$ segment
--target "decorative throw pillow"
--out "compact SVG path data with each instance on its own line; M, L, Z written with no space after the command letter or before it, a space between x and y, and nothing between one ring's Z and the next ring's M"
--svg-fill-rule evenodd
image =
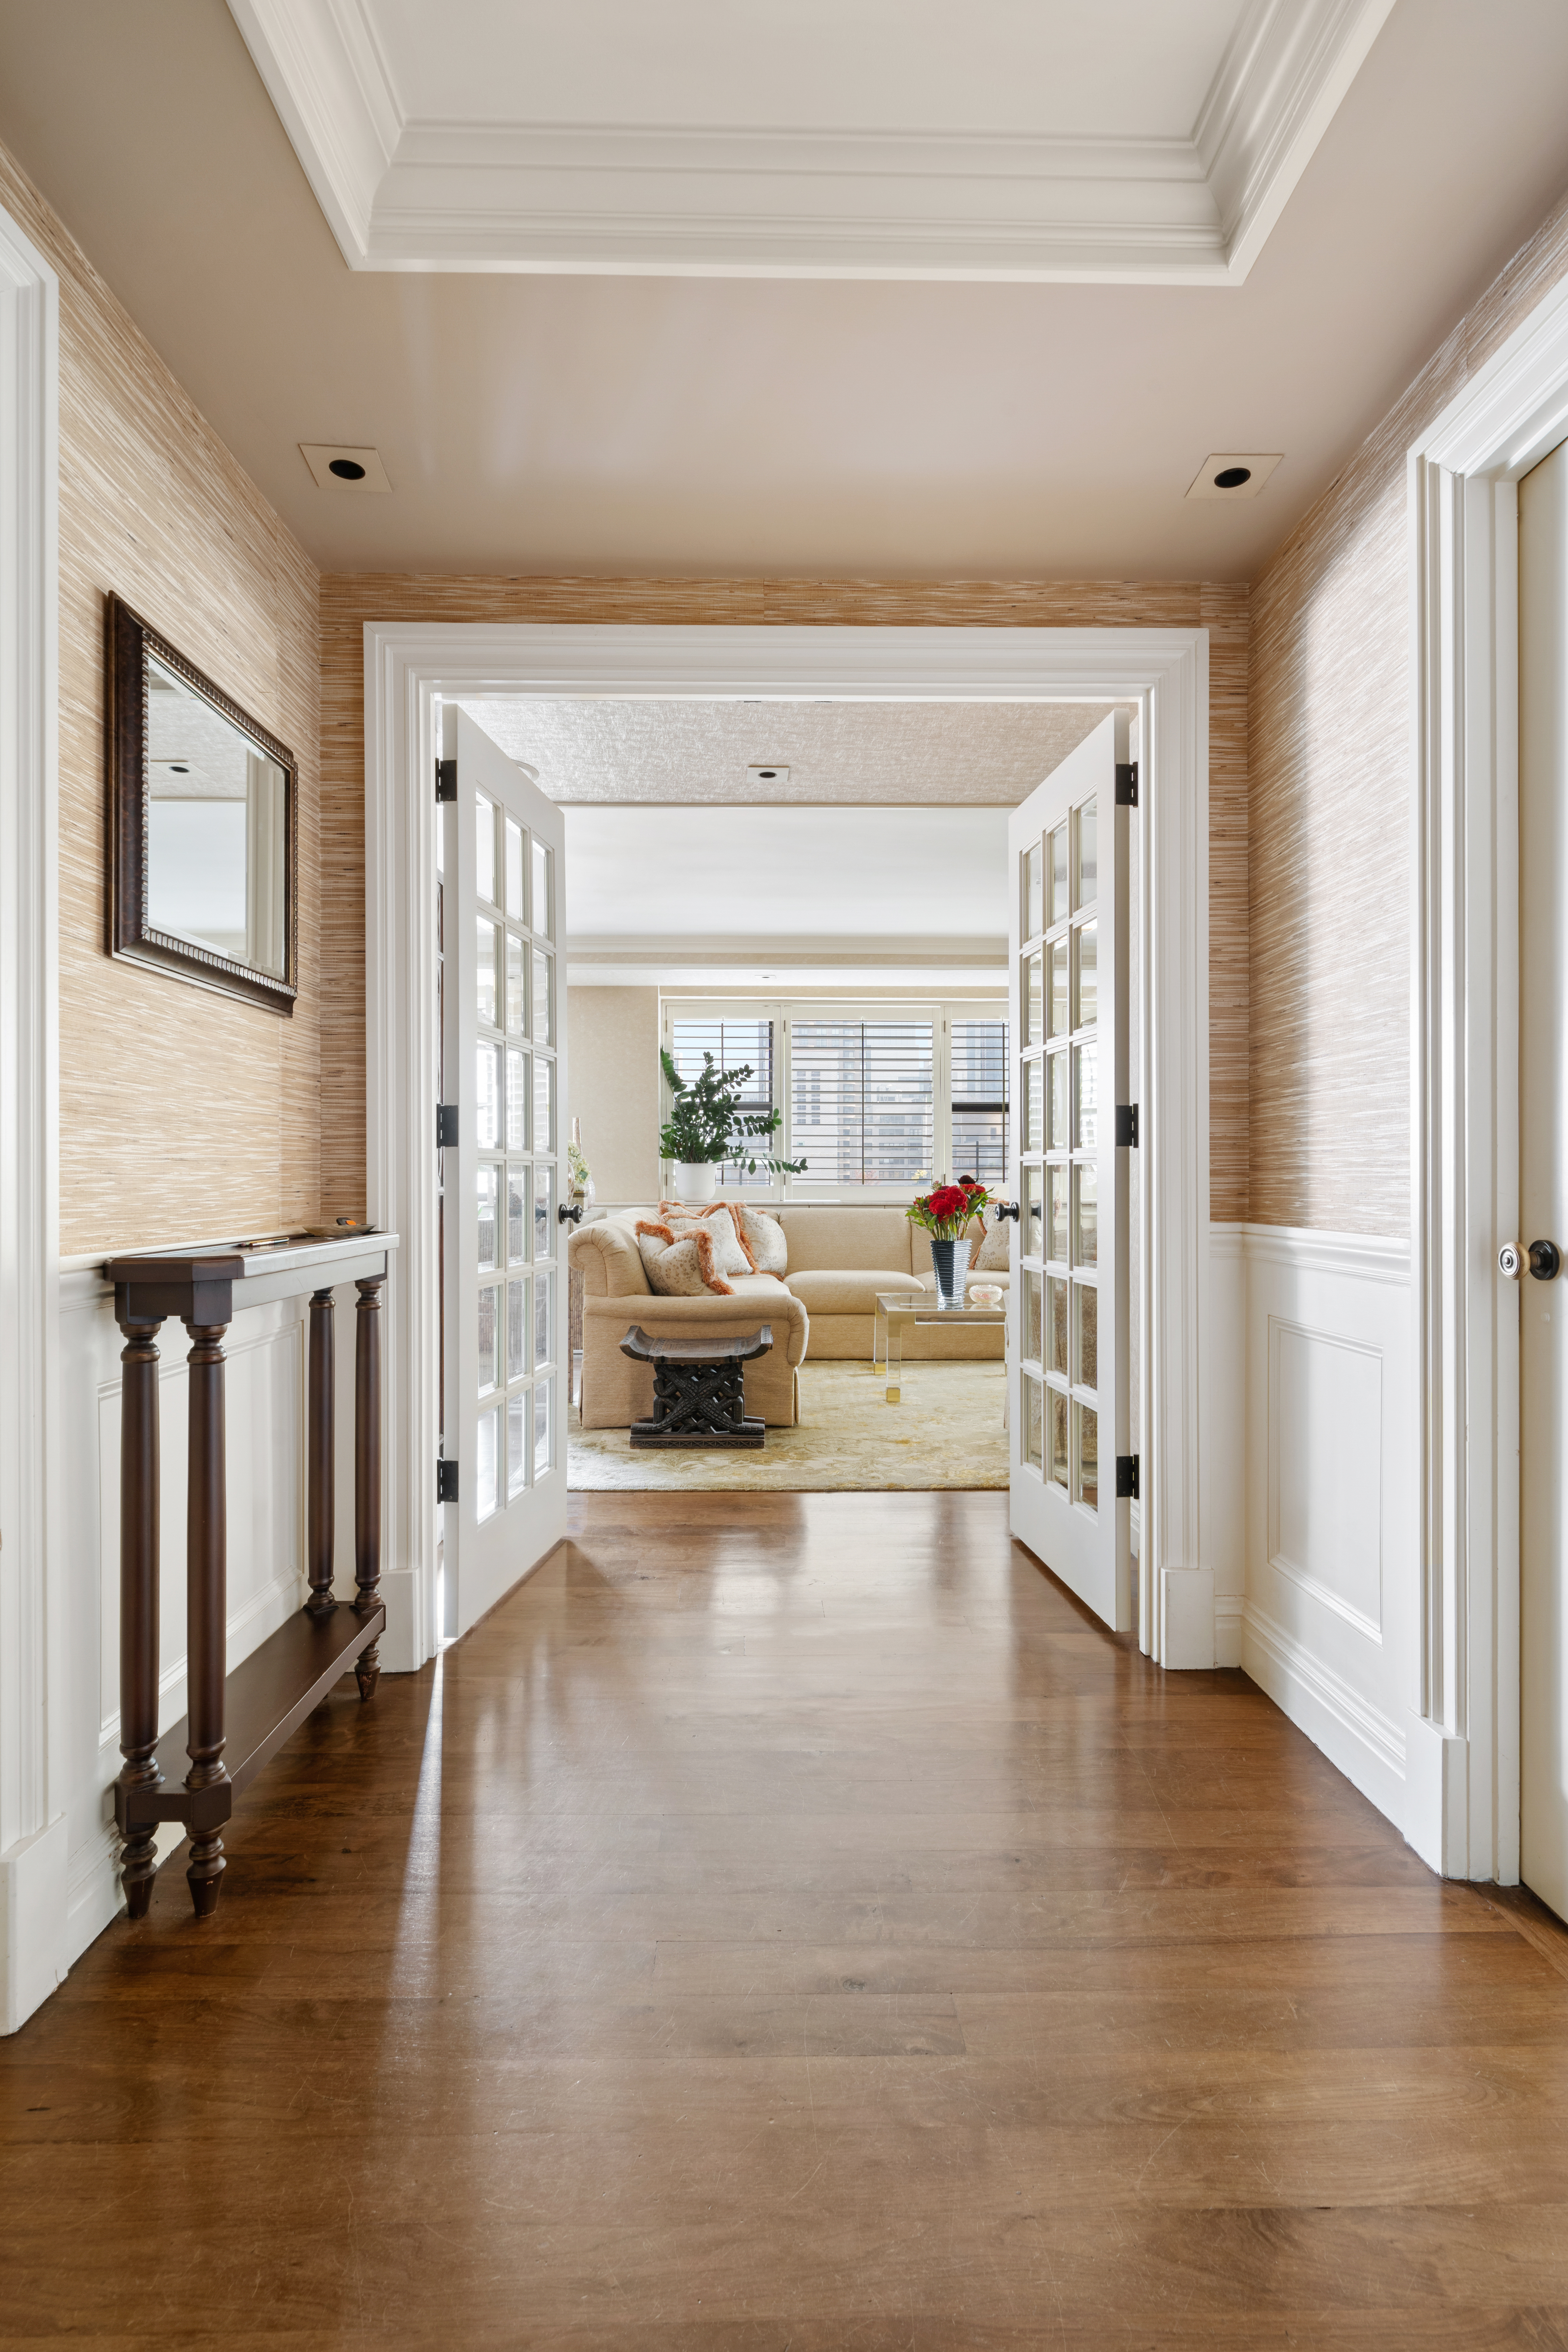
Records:
M1011 1220L988 1215L984 1234L977 1249L972 1254L971 1274L1006 1269L1010 1266Z
M712 1247L713 1272L719 1276L747 1275L754 1270L751 1255L739 1236L739 1229L729 1204L720 1202L700 1211L688 1204L666 1202L659 1204L659 1218L678 1241L700 1232L707 1235Z
M738 1211L745 1242L755 1271L781 1276L787 1271L787 1243L784 1228L776 1218L744 1202L729 1203L732 1213Z
M638 1221L636 1230L647 1276L653 1292L662 1296L697 1296L708 1291L732 1297L731 1286L715 1272L712 1243L709 1231L698 1228L678 1239L668 1225Z

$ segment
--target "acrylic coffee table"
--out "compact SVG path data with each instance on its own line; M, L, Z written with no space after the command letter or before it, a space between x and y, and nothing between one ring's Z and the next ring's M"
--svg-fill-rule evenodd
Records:
M886 1402L896 1404L901 1401L901 1369L904 1330L916 1324L959 1323L1005 1327L1006 1298L991 1307L970 1305L967 1296L963 1307L943 1307L933 1291L876 1294L873 1369L879 1363L886 1365Z

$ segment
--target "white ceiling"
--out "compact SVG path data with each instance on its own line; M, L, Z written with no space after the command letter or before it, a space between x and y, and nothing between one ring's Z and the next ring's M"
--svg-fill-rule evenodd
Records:
M537 0L229 0L237 22L351 268L940 278L1198 284L1244 278L1388 15L1390 0L994 0L962 11L945 0L579 0L569 10Z
M566 813L566 918L569 975L574 982L787 986L832 979L910 984L1005 983L1005 808L570 807Z
M938 703L531 698L464 698L464 707L507 755L535 769L542 790L563 803L758 803L1016 804L1091 731L1110 706L1087 703ZM763 762L788 767L788 781L752 786L746 770Z
M1568 183L1568 5L1545 0L1398 0L1243 283L1215 285L834 283L350 270L224 0L56 0L0 8L0 138L42 188L199 408L311 555L327 572L837 581L1251 581ZM1287 453L1255 501L1188 501L1184 494L1211 449ZM372 445L384 456L393 494L368 497L313 481L300 443ZM774 0L724 0L725 24L795 21ZM952 19L978 40L994 18L990 1ZM295 0L301 26L327 13L328 0ZM1013 102L1005 74L988 82L988 105ZM1065 21L1094 30L1102 11L1085 5ZM1119 63L1141 89L1138 42ZM1163 5L1153 18L1194 22L1186 5ZM561 23L594 21L584 0Z

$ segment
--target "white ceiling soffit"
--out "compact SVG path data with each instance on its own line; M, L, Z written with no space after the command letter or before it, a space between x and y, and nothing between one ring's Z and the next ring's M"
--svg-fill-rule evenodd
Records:
M853 964L877 959L896 963L999 961L1005 954L1007 809L1002 808L886 807L572 807L566 812L566 932L571 956L635 961L651 954L734 964L766 965L770 954Z
M529 0L228 0L234 16L350 268L358 269L1235 285L1245 278L1388 15L1390 0L994 0L984 12L953 10L949 0L805 0L784 11L751 0L592 0L567 11Z

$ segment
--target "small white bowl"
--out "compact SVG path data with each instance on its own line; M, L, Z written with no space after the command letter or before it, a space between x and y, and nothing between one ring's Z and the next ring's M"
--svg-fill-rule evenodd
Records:
M1002 1302L1004 1296L1001 1286L994 1284L974 1284L970 1286L970 1298L977 1305L983 1307L994 1307Z

